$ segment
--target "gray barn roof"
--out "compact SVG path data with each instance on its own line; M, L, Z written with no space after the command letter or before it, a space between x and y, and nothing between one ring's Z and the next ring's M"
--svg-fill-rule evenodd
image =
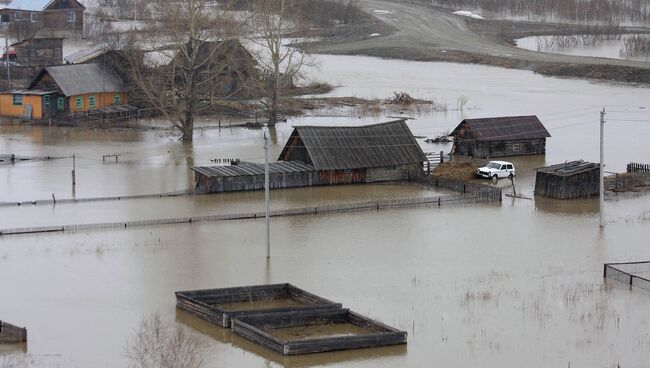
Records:
M264 164L252 163L241 163L237 165L227 166L212 166L192 167L192 170L203 175L210 177L248 176L259 175L264 175ZM271 175L275 174L314 171L314 167L300 162L299 162L278 161L269 164L269 174Z
M290 143L297 134L307 151L313 165L318 170L336 170L396 166L423 162L427 159L404 120L397 120L378 124L352 127L297 126L289 139ZM288 142L282 151L281 158L292 146Z
M459 131L463 128L469 129L473 134L476 140L482 141L505 140L533 139L546 138L551 136L547 130L537 117L533 116L517 116L471 119L465 119L455 128L451 135L457 137Z
M90 93L109 92L124 92L126 89L123 83L117 75L102 68L97 64L75 64L71 65L66 65L46 67L45 70L52 77L63 93L67 96L72 96Z
M600 168L600 165L596 163L586 162L582 160L575 160L577 161L572 161L540 168L536 169L539 172L557 176L570 176L590 171L597 170Z

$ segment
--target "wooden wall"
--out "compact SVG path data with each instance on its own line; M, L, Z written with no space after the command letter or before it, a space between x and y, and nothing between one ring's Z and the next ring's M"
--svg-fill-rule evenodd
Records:
M76 96L72 96L68 97L68 107L70 112L85 112L90 110L90 96L95 96L96 100L96 105L94 109L98 109L114 105L114 101L115 95L120 95L121 101L121 105L125 105L128 103L127 98L127 94L124 92L104 92L102 93L94 93L81 95L83 103L82 108L78 109L76 106Z
M18 327L10 324L0 320L0 343L16 343L23 342L27 341L27 332L25 328Z
M546 173L538 171L536 175L535 188L535 195L557 199L572 199L596 196L599 196L599 169L595 169L590 171L580 173L570 176L560 176L550 173Z
M32 119L40 119L43 117L42 104L42 96L38 95L23 95L22 105L13 105L13 94L4 92L0 94L0 115L7 117L22 117L25 111L26 105L32 105Z
M492 157L527 155L545 154L546 148L546 138L539 139L523 140L501 141L480 141L459 139L454 142L454 154L485 158Z

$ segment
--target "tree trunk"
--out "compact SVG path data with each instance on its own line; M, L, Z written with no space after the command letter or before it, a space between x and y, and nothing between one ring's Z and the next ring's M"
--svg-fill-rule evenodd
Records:
M192 142L194 129L193 130L194 122L194 103L193 99L189 99L186 103L186 108L182 124L181 141Z
M269 106L269 119L267 123L269 127L274 127L278 121L279 109L279 93L278 89L279 83L277 79L274 79L272 84L273 84L271 95L271 100Z

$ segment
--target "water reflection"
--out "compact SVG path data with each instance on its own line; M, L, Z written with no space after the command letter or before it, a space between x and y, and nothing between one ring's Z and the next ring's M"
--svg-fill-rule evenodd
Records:
M517 47L536 51L563 54L573 55L644 61L650 60L650 36L643 34L584 34L580 35L569 35L537 36L521 38L516 40Z

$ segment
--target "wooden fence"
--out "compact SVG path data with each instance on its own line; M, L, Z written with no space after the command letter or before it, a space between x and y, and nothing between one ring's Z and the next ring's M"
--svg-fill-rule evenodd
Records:
M650 173L650 164L633 163L629 163L627 166L627 171L628 173L632 173L641 172Z
M642 261L640 262L610 263L604 264L603 277L615 280L627 284L631 287L636 287L650 291L650 280L641 275L647 275L650 270L650 261Z
M346 203L333 205L275 210L270 212L270 217L277 217L331 213L341 213L368 210L376 210L393 208L426 206L431 207L440 207L454 205L464 205L468 204L501 202L501 190L497 188L490 189L486 186L468 184L462 189L467 190L462 194L439 196L397 199L380 201ZM257 212L253 213L242 213L211 215L188 217L141 220L117 222L61 225L0 229L0 236L33 234L38 233L87 231L107 229L111 229L179 224L184 224L265 218L265 212ZM488 189L482 190L472 190L476 186ZM441 179L440 183L449 183Z
M0 343L18 343L27 341L27 330L24 328L18 327L3 321L0 321Z
M440 164L450 160L451 158L450 154L445 154L443 150L439 152L426 152L425 155L428 160L424 162L424 171L430 173L434 169Z
M604 182L605 190L613 192L632 192L644 190L650 187L650 172L645 172L641 171L639 172L627 172L606 177Z

